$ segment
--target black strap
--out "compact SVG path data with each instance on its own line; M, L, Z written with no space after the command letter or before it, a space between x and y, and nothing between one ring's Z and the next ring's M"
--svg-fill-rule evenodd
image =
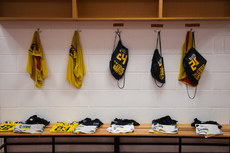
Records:
M161 38L160 31L157 31L157 36L156 49L158 49L158 43L159 45L159 49L160 55L162 58L162 53L161 42ZM155 83L158 88L159 88L163 87L164 83L161 83L161 85L158 85L156 79L154 78ZM163 60L162 63L163 64ZM163 65L163 66L164 66L165 65Z
M156 86L160 88L163 87L164 83L161 83L161 85L158 85L156 79L154 79Z
M115 49L115 47L117 36L119 37L119 42L121 39L121 32L118 28L116 32L115 31L115 36L113 48L113 52ZM125 85L125 73L124 76L123 84L121 87L119 84L119 80L117 80L117 86L121 89L123 89Z
M121 31L118 29L115 33L114 45L113 46L113 52L115 49L115 47L117 36L119 37L119 40L121 40L121 34L120 36Z
M160 32L159 30L157 36L156 49L158 49L158 43L159 45L159 49L161 57L162 57L162 52L161 43L161 39Z
M192 99L194 99L196 97L197 87L196 85L195 91L193 97L190 96L188 88L188 85L186 84L187 93L189 98ZM194 44L194 48L196 48L195 43L195 34L194 33L196 32L192 31L192 37L193 41L192 48Z

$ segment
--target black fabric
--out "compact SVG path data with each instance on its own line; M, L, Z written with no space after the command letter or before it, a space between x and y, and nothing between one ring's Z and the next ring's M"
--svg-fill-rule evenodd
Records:
M125 73L128 62L129 57L128 54L128 49L124 46L123 45L121 41L121 39L120 39L115 50L113 51L110 62L110 69L111 73L114 77L117 80L121 79Z
M36 116L38 115L34 115L32 116L28 119L27 119L25 123L28 124L44 124L46 126L51 122L49 121L48 121L42 118L38 117Z
M215 121L207 121L203 122L199 120L196 118L195 118L193 123L191 123L191 126L195 127L196 124L212 124L217 125L220 130L222 127L220 124Z
M158 119L153 120L152 123L153 124L157 124L157 123L165 125L173 125L177 124L178 121L176 120L171 119L171 117L169 116L164 116L166 117L162 117Z
M119 119L115 118L111 123L111 124L120 125L128 125L133 124L135 126L139 126L140 124L134 120L126 119Z
M196 49L192 47L185 56L183 60L183 64L185 72L186 72L187 76L191 83L192 83L196 86L198 85L199 81L199 80L204 69L207 62L207 61ZM195 44L195 42L194 31L193 34L193 41Z
M90 118L86 118L83 120L79 121L79 124L82 124L88 126L86 125L90 126L91 125L99 127L104 124L98 119L91 120L93 119Z
M152 59L151 72L152 77L156 80L161 83L165 83L165 77L163 59L159 53L158 49L155 49L154 54Z
M157 41L156 45L156 49L155 49L152 60L151 71L150 69L152 77L159 82L163 84L160 86L156 83L156 84L158 87L162 87L165 82L165 76L164 61L162 55L161 42L160 31L158 31ZM159 50L158 47L158 43L159 45Z

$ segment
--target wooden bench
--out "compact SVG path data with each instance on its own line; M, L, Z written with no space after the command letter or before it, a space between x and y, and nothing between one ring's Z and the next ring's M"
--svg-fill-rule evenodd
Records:
M43 133L37 134L24 134L9 132L0 132L0 137L4 139L4 142L0 149L4 149L4 152L7 153L7 146L14 145L52 145L52 153L55 153L55 146L58 145L113 145L115 153L120 153L120 145L178 145L178 152L182 152L182 146L186 145L203 146L228 146L230 152L230 125L223 125L222 130L224 134L213 137L207 139L227 139L229 143L193 143L183 142L182 139L191 138L198 138L206 140L202 135L196 135L195 128L188 124L179 124L178 127L179 129L178 134L161 134L149 133L149 129L151 129L151 124L141 124L140 126L136 126L133 133L122 133L116 134L107 132L106 130L111 124L105 124L100 127L94 134L84 134L62 133L51 133L49 132L51 128L55 124L50 124L45 128ZM72 137L109 137L113 138L113 142L74 142L72 141L66 142L55 141L59 137L65 138ZM121 142L120 139L123 138L131 138L129 137L136 138L141 138L139 137L146 138L171 138L178 139L178 141L173 143L165 142L147 142L143 143L137 142ZM8 138L24 138L26 137L35 138L48 137L53 139L49 142L43 143L26 142L28 143L20 142L15 143L13 142L8 142Z

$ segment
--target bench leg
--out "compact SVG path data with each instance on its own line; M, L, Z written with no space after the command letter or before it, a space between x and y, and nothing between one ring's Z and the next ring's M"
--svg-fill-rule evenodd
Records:
M52 137L52 153L55 153L55 137Z
M182 151L182 139L183 138L179 137L179 153L183 152Z
M119 137L116 137L115 135L114 140L114 153L120 153L120 142Z
M5 153L9 152L7 150L7 137L4 137L4 153Z

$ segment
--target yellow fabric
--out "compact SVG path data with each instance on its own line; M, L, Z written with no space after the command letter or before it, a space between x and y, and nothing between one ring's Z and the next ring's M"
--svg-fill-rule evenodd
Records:
M15 121L14 123L10 121L6 121L5 123L0 124L0 132L12 132L15 127L20 124L23 124L21 122Z
M191 31L188 31L186 37L186 39L183 46L182 50L182 54L180 64L180 68L178 80L182 82L191 86L197 86L195 85L190 82L184 69L183 62L183 60L188 51L193 47L195 47L193 42L193 38L192 33Z
M35 81L35 86L39 88L41 88L41 87L43 83L44 77L45 79L48 75L48 73L44 56L39 34L36 30L33 36L33 39L31 43L30 48L28 52L28 56L26 72L30 73L30 77Z
M67 71L67 79L71 84L77 88L81 88L83 80L83 77L86 73L83 56L81 47L79 38L79 34L76 30L72 39L71 47L69 53L69 57Z
M70 122L72 123L67 123L63 121L61 122L59 122L54 125L51 129L50 132L53 133L70 133L75 129L78 124L76 121Z

